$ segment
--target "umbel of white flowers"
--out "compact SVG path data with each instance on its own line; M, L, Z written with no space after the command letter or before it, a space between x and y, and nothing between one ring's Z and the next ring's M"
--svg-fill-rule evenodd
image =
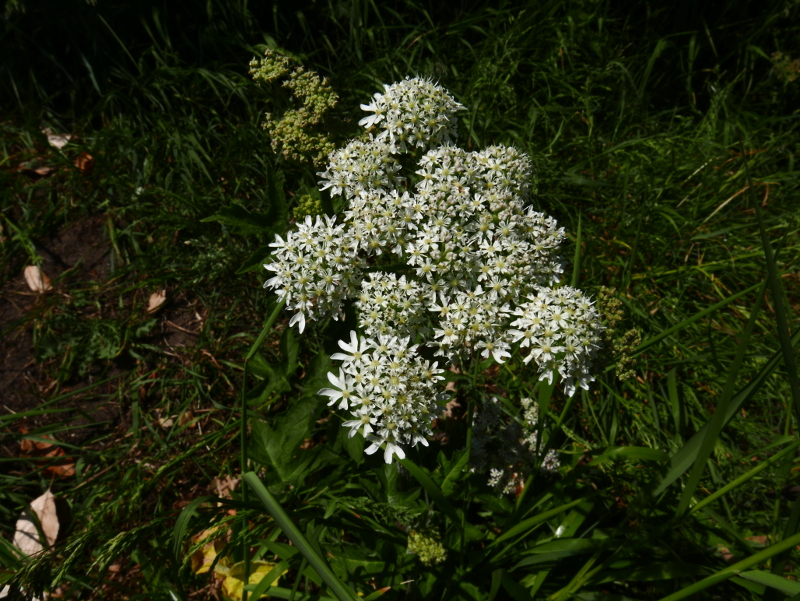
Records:
M342 302L354 299L362 337L355 332L332 358L343 362L338 374L328 374L332 387L319 391L353 416L344 425L353 437L360 430L372 444L366 453L373 453L385 444L384 459L390 464L394 454L403 459L405 445L427 444L431 421L439 411L441 368L423 359L417 352L421 344L437 349L435 354L455 363L476 355L502 362L518 347L525 363L535 362L543 380L558 372L569 395L593 380L589 369L599 346L600 316L586 296L575 288L557 286L564 269L558 250L565 234L554 220L528 206L531 166L528 157L512 147L496 146L469 153L452 144L457 128L456 113L464 108L441 87L428 79L410 78L387 86L362 108L372 114L360 121L369 134L330 154L327 169L320 173L321 189L344 195L347 205L342 217L308 217L284 238L277 236L267 269L275 274L264 285L275 290L293 314L289 324L303 330L307 320L343 316ZM411 153L419 157L413 185L403 173L398 156Z

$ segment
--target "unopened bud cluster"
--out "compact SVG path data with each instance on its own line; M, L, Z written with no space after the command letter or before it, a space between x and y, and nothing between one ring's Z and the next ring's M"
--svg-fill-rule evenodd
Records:
M495 146L471 153L454 146L457 112L464 108L441 87L426 79L407 79L387 87L363 108L373 114L360 122L367 127L366 135L331 153L326 170L320 173L321 188L348 201L340 221L327 216L306 217L296 230L276 239L272 261L264 266L275 274L264 285L275 289L293 315L290 323L302 331L307 320L343 316L343 301L354 299L363 338L340 344L341 348L370 354L370 363L347 358L338 377L331 373L332 385L360 400L340 404L355 417L348 427L360 421L374 449L386 442L385 460L390 461L393 453L403 457L401 445L424 443L437 395L431 385L439 378L423 379L417 391L413 379L427 370L436 375L436 364L425 367L418 356L422 344L449 361L462 364L480 357L503 362L519 349L525 363L533 362L544 380L560 374L568 394L573 395L576 385L587 389L602 327L596 309L577 288L555 288L564 270L558 251L565 235L555 220L529 207L531 164L527 156L511 147ZM400 349L407 354L396 366L390 360ZM403 171L409 162L417 162L412 174ZM322 392L338 401L332 388ZM425 392L427 400L415 400Z
M263 126L269 133L273 149L288 159L299 162L310 160L316 165L323 165L327 156L335 148L326 134L314 130L322 123L326 112L336 104L338 97L327 81L312 71L307 71L301 66L292 68L290 58L267 48L264 58L251 60L250 73L256 82L268 83L285 77L282 86L290 89L298 107L287 111L278 119L266 112Z
M614 288L604 287L599 290L597 303L599 311L605 322L603 334L606 344L611 349L618 379L625 380L635 376L636 360L635 353L638 346L641 342L641 336L636 328L630 329L622 333L619 326L625 315L622 307L622 303L616 295Z
M423 565L430 567L443 562L446 558L447 554L446 550L442 544L438 533L435 529L428 527L413 530L409 533L408 544L407 548L409 553L417 555Z

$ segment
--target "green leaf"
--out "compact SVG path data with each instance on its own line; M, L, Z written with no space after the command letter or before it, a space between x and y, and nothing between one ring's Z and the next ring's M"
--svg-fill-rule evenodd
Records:
M515 571L520 568L525 566L550 562L562 558L574 556L593 551L600 547L603 541L590 539L559 539L535 547L528 551L530 555L521 560L510 570Z
M531 596L528 590L510 577L506 572L503 572L501 579L502 585L508 594L516 601L531 601Z
M466 467L469 461L469 454L466 448L454 453L452 460L448 460L443 452L440 451L438 458L441 469L441 488L444 495L448 497L453 493L456 484L464 475Z
M758 570L750 570L745 572L741 572L738 576L747 580L773 588L782 592L788 595L795 595L800 594L800 583L766 572Z
M288 228L289 210L284 191L284 177L282 172L276 172L268 163L265 170L266 180L266 185L269 196L270 205L267 217L273 224L273 232L281 234Z
M698 454L707 431L711 428L710 420L670 458L670 469L661 479L656 481L653 490L653 495L658 496L691 466ZM783 357L782 351L777 351L761 369L752 380L739 391L728 404L725 414L724 424L729 423L741 406L751 399L767 379L779 366ZM791 338L792 347L796 346L800 340L800 329Z
M661 601L676 601L690 597L714 585L736 576L743 576L742 571L760 564L800 543L800 534L795 534L745 559L731 565L705 578L661 599Z
M179 562L181 559L182 543L185 537L191 518L196 515L199 507L202 503L207 502L215 498L211 496L204 496L193 499L180 513L176 522L173 532L173 555Z
M709 574L709 569L703 565L675 562L661 562L648 566L639 566L626 569L609 571L602 573L602 578L593 582L602 583L620 581L630 582L645 581L672 580L697 576L703 576Z
M273 427L258 419L253 419L249 450L250 457L265 465L271 465L283 482L298 483L303 474L301 468L306 466L314 457L313 453L298 449L304 440L309 436L320 408L320 401L311 397L302 397L290 405L289 409L277 418Z
M665 452L660 450L647 447L623 446L618 447L610 447L603 450L601 448L602 453L588 464L587 467L604 463L614 460L624 460L639 461L643 460L652 461L668 461L669 455Z
M243 235L252 234L268 234L273 232L276 224L275 220L268 214L261 214L248 211L245 207L236 202L232 202L230 206L222 208L218 212L211 216L201 220L203 222L217 222L229 226L238 233Z
M282 362L281 364L284 374L287 378L294 374L298 366L298 357L300 348L292 328L286 328L281 337L279 348L281 355Z
M588 499L581 498L560 506L527 519L519 523L512 527L489 545L490 548L508 539L524 533L524 537L528 535L538 526L555 516L582 503Z
M237 275L258 270L264 270L263 264L269 257L274 249L267 245L263 246L260 246L256 251L252 252L242 265L236 272ZM273 272L265 272L265 274L271 273Z
M428 493L439 510L455 524L460 528L462 520L455 509L445 496L442 490L427 473L424 469L418 466L409 458L399 460L401 463L422 486Z

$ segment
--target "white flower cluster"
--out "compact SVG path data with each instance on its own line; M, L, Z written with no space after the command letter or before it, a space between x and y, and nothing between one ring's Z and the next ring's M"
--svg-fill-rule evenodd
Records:
M534 359L552 384L553 371L558 370L564 384L565 392L570 396L574 395L576 381L581 388L588 389L588 383L594 380L588 370L600 344L600 329L597 325L601 318L597 310L579 290L566 286L552 290L539 290L537 295L528 297L529 301L518 306L513 314L520 317L511 324L519 329L508 330L514 342L520 342L520 348L530 347L531 351L524 359L526 364Z
M424 148L434 146L450 140L456 133L456 122L453 117L456 112L464 109L463 105L455 101L444 88L426 79L406 77L403 81L390 85L384 85L384 93L375 93L372 103L360 107L374 114L362 119L358 124L369 128L375 125L384 129L379 137L386 138L403 152L408 146Z
M601 327L598 314L580 290L556 287L564 270L558 252L565 235L555 220L529 207L531 165L527 156L511 147L496 146L470 153L450 144L456 125L455 113L463 107L437 85L425 79L405 79L376 95L372 104L361 107L375 113L360 122L368 128L383 129L376 137L370 134L330 154L327 170L319 174L321 188L347 200L341 224L329 217L305 220L285 241L278 236L271 262L264 266L276 274L264 284L276 290L294 314L290 323L303 330L306 320L328 315L339 318L344 299L355 299L360 328L371 340L388 339L432 347L437 355L459 363L478 355L501 362L511 357L517 343L526 361L537 364L542 380L559 371L571 396L576 383L586 389ZM399 438L384 427L368 434L397 451L399 444L418 443L422 437ZM402 174L398 154L411 152L415 146L423 149L414 172ZM382 362L375 373L388 369Z
M474 473L488 473L488 483L490 487L500 490L503 494L514 494L523 486L525 474L538 465L539 470L549 473L557 471L560 466L557 452L551 448L542 456L537 453L538 427L538 405L531 399L525 398L520 401L523 408L521 424L504 414L500 401L494 397L483 402L473 418L473 435L469 469Z
M374 340L358 336L356 332L351 332L350 344L340 340L339 345L346 353L335 353L331 359L344 361L337 377L333 372L327 375L334 388L321 389L318 394L330 397L329 406L339 402L338 409L349 410L353 419L343 423L344 427L350 428L349 437L353 436L360 430L372 444L365 452L372 455L385 442L384 459L386 463L392 463L393 454L404 459L403 445L429 444L425 437L431 435L430 424L438 409L437 401L443 396L437 390L442 371L437 364L426 361L416 354L418 345L409 345L409 338L381 336Z

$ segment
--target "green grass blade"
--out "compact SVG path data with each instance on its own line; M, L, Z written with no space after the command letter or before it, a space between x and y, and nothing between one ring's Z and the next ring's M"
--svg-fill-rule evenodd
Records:
M640 354L665 338L683 329L690 324L723 307L735 300L757 289L762 284L758 283L723 300L708 308L707 308L671 327L657 335L642 342L634 351L633 355Z
M198 507L204 502L214 499L214 496L204 496L193 499L181 512L177 519L173 533L173 555L177 562L181 562L182 543L189 525L191 518L197 514Z
M487 548L490 548L513 537L523 534L527 535L538 526L553 517L561 513L586 501L586 496L552 509L527 519L517 524L493 541Z
M705 435L710 426L708 421L682 448L675 453L670 461L671 466L668 472L652 489L655 496L659 495L689 468L696 458ZM781 351L777 351L750 382L734 396L728 406L723 423L727 424L733 417L740 407L752 397L762 384L777 368L781 361L782 355ZM793 347L800 342L800 330L792 336L791 343Z
M673 594L664 597L659 601L677 601L694 595L714 585L736 576L741 576L742 571L760 564L800 543L800 533L795 535L765 549L716 573Z
M781 451L758 465L699 502L690 508L689 513L694 513L724 495L740 486L772 465L778 462L800 446L800 441L796 441Z
M281 561L274 566L267 574L263 576L260 582L254 587L250 593L252 601L256 601L262 597L267 591L271 589L271 585L282 573L288 569L289 563L285 561Z
M579 213L578 225L577 229L575 250L573 260L573 270L571 282L571 287L577 287L579 282L580 272L581 247L582 235L582 214Z
M683 515L687 509L698 485L715 445L724 425L724 420L744 358L746 350L762 305L764 286L757 297L755 306L746 325L726 382L708 429L703 436L702 441L688 480L684 488L680 502L676 510L676 516Z
M271 329L280 312L283 308L285 304L285 300L281 300L276 305L273 311L265 322L261 332L248 353L245 358L245 361L249 361L258 350L263 342L267 334Z
M800 594L800 583L766 572L758 570L752 570L738 574L738 577L758 583L779 591L787 595L793 595Z
M243 477L244 481L252 488L256 495L281 529L303 555L312 567L340 601L358 601L358 597L336 577L325 561L313 548L254 472L248 472Z

